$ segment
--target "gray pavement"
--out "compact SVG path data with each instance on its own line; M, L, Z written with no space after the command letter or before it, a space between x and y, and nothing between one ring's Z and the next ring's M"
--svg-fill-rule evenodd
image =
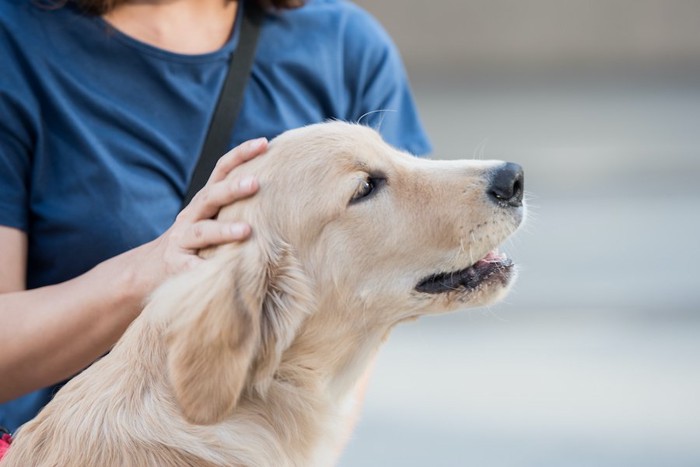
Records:
M700 279L698 275L700 220L700 88L684 75L646 79L633 76L546 79L476 79L466 83L415 85L415 92L439 158L475 157L508 159L524 164L531 208L529 222L505 248L522 268L514 293L497 306L426 319L399 327L382 350L358 429L341 462L342 467L402 466L559 467L700 467Z

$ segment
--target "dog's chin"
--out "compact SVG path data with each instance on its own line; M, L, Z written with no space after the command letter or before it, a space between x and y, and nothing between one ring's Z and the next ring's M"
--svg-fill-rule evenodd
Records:
M421 294L448 298L449 300L473 306L480 306L495 302L505 295L516 277L516 267L510 258L496 250L492 250L480 260L463 269L454 271L437 273L424 278L415 286L415 291Z

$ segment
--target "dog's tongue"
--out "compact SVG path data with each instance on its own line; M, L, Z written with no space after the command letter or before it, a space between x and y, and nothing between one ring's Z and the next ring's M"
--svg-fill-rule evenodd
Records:
M488 253L485 257L478 261L477 263L485 262L486 263L497 263L505 261L507 258L506 254L500 253L496 248Z

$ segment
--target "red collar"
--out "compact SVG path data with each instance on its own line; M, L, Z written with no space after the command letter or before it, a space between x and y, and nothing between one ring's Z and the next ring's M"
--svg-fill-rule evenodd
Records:
M5 454L8 450L9 449L12 442L12 438L10 434L6 433L7 434L2 434L0 437L0 459L2 459Z

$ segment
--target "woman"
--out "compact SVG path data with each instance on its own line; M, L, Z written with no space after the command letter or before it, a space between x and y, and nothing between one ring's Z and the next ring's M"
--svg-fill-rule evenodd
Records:
M233 167L265 151L266 139L291 128L332 118L357 121L369 113L382 119L374 122L388 142L419 155L430 149L418 119L400 59L389 38L372 18L352 4L339 0L311 0L298 9L295 0L273 0L263 22L256 57L230 146L261 136L234 149L221 160L206 186L187 208L178 213L238 36L239 19L246 2L217 0L78 0L60 5L21 0L0 0L0 277L0 424L13 430L37 413L60 384L107 351L141 310L145 298L161 281L201 260L195 255L199 248L247 238L252 227L242 224L225 225L212 219L221 206L253 194L258 188L255 179L223 181Z

